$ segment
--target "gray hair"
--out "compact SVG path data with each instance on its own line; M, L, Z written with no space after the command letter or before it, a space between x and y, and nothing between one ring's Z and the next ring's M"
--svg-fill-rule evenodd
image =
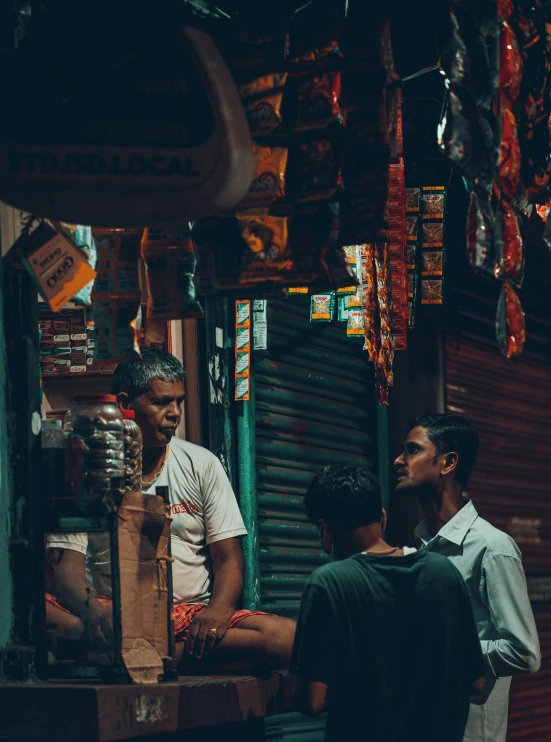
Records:
M142 350L142 358L118 364L113 375L111 387L113 394L126 393L131 400L136 399L149 389L150 383L155 379L171 382L183 382L186 377L186 372L178 359L164 350L149 347Z

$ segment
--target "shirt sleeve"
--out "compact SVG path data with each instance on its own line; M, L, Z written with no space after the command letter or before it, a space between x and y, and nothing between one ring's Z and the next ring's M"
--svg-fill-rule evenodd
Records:
M86 533L51 533L46 535L46 548L66 549L69 550L76 551L86 556L88 547L88 537Z
M204 514L207 545L224 539L246 535L247 533L233 490L226 474L219 460L213 455L205 467L201 483L204 508Z
M481 640L481 645L488 668L494 677L504 677L529 672L535 672L540 668L541 656L537 631L527 589L526 580L521 561L518 557L511 555L488 553L482 564L482 583L481 587L482 599L489 611L492 622L499 639Z
M462 577L459 572L457 575L461 593L460 614L460 618L462 634L462 655L465 661L466 680L470 683L484 676L486 671L483 654L481 648L471 602L468 590Z
M334 612L327 593L323 587L310 581L306 584L302 598L298 620L290 668L290 672L298 676L305 681L318 681L328 685L331 681L332 671L334 663L333 650L335 638L334 630L335 622Z

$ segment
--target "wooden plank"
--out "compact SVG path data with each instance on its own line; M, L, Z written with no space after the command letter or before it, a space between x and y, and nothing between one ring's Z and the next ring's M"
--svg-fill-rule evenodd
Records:
M179 742L188 739L188 734L197 730L232 724L239 724L272 715L295 710L293 695L297 680L285 673L272 673L262 678L247 676L211 676L181 677L178 682L155 685L94 685L45 683L41 684L0 684L0 706L3 718L0 727L0 741L11 742L113 742L160 734L178 733Z

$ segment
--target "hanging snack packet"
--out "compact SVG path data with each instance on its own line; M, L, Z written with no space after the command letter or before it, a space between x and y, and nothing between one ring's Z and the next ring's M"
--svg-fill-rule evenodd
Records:
M148 319L174 319L203 317L203 311L196 298L195 278L196 262L195 249L192 241L189 222L184 224L157 228L147 228L144 232L141 244L141 254L146 266L148 291L147 314Z
M95 361L117 360L117 361L139 357L140 353L137 341L136 328L136 318L139 307L139 301L94 301L92 311L95 341L93 357Z
M495 228L495 261L494 276L498 279L508 278L520 287L522 283L524 270L524 255L523 242L520 230L518 218L509 202L503 197L499 205Z
M83 250L89 264L92 268L96 268L97 256L96 246L92 235L92 229L90 226L76 225L61 223L62 229L69 233L76 245ZM91 305L91 296L93 285L93 279L87 284L71 299L75 303L87 306Z
M420 210L420 201L421 189L417 187L415 188L405 188L406 210L407 214L419 214Z
M129 229L125 230L92 228L92 232L97 248L97 273L93 289L92 300L108 300L113 297L120 298L124 296L141 294L139 281L138 260L143 229Z
M432 187L422 187L422 216L423 220L443 220L445 212L445 199L446 195L444 186L436 186Z
M484 191L476 190L472 192L467 217L466 235L467 241L467 256L470 264L474 268L493 275L495 266L494 251L494 239L495 217L490 202L490 196Z
M281 199L285 196L285 173L287 165L288 149L279 147L264 147L253 145L254 159L254 176L248 191L238 206L239 209L246 209L254 207L262 207L270 205L274 201Z
M335 296L333 292L315 294L311 296L310 319L311 322L329 322L333 319L335 299Z
M240 93L244 103L245 111L252 136L261 136L273 132L281 126L282 120L282 108L283 90L287 77L287 73L276 73L262 76L240 86Z
M439 305L443 304L443 282L442 278L423 278L421 281L421 303L424 305L428 304Z
M249 396L249 392L248 385L244 384L243 379L249 379L250 375L251 361L251 348L250 344L251 332L251 302L248 300L237 300L235 303L235 327L236 331L235 352L235 368L234 372L235 390L235 401L241 401L248 400Z
M506 358L511 359L519 357L524 347L526 337L525 316L520 300L514 288L509 282L504 281L498 304L496 318L496 333L497 341L501 351Z
M344 116L340 105L341 89L341 71L327 71L314 74L301 74L293 76L293 81L296 86L297 114L293 127L293 131L298 132L325 128L334 122L344 124Z
M99 361L127 359L139 356L136 332L136 319L140 305L141 293L139 281L138 261L142 229L133 229L125 230L92 228L98 252L97 273L92 292L94 331L95 344L94 349L94 360Z
M292 169L296 190L295 197L298 202L303 202L327 200L336 194L342 185L342 141L338 136L315 138L298 144L293 154L293 165Z
M29 273L42 297L47 303L51 311L57 312L91 281L96 274L90 265L84 253L73 241L67 232L59 232L45 222L43 222L31 232L23 232L11 248L10 253L17 256Z
M348 313L347 326L347 337L354 337L363 339L364 335L365 317L364 311L360 309L350 309Z
M338 299L338 322L347 322L350 311L348 305L349 296L339 296Z

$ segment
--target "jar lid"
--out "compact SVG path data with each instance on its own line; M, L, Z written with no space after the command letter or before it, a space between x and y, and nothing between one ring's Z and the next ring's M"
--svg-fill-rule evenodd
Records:
M135 410L123 409L121 411L123 418L124 419L128 419L132 420L135 419Z
M74 401L78 404L92 404L103 403L116 404L116 395L108 394L89 394L85 395L79 395L75 396Z

